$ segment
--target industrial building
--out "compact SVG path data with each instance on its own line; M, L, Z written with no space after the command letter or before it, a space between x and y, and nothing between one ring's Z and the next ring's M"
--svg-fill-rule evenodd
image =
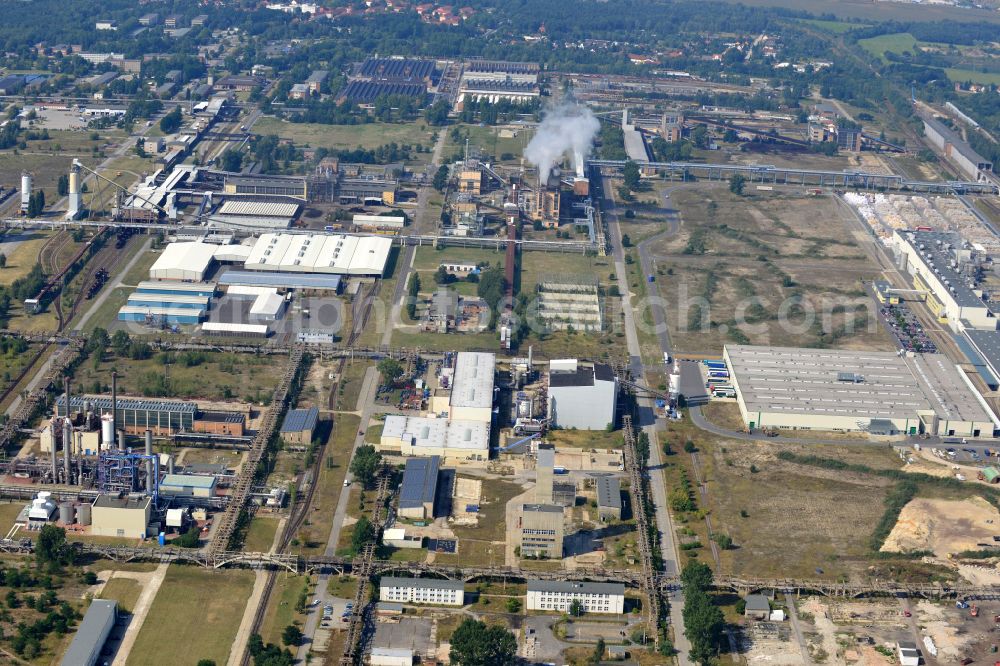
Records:
M459 89L455 108L460 111L466 99L477 101L486 100L494 104L501 100L518 103L532 101L540 96L538 81L540 69L538 63L483 60L470 60L465 63L464 70L459 83Z
M419 604L427 604L460 606L464 604L464 585L462 581L383 576L379 585L380 597L382 601Z
M440 456L445 462L459 462L469 460L483 461L489 458L489 424L482 421L462 420L450 420L441 418L395 415L388 415L385 419L380 441L380 449L399 453L404 456Z
M603 430L615 422L618 388L618 381L610 367L600 363L585 363L575 359L550 360L549 371L548 414L551 425L563 428L574 428L582 430Z
M226 175L223 192L229 195L246 195L284 197L306 201L308 197L308 184L306 178L291 176L248 176Z
M404 518L422 520L434 517L434 510L440 466L440 456L433 455L428 457L409 458L406 462L399 497L399 515Z
M366 81L356 80L348 83L337 95L337 99L340 103L345 101L360 104L371 104L381 97L388 96L410 97L417 101L419 107L426 101L427 93L426 85L422 83L411 83L391 81Z
M985 174L993 172L993 166L991 162L979 154L956 132L949 128L936 118L928 115L922 115L925 136L931 143L948 157L955 165L959 167L965 176L974 181L980 181L988 179Z
M449 418L455 420L466 420L481 421L489 424L492 420L496 355L488 352L461 352L457 354L452 381L451 394L449 400Z
M161 307L137 306L128 304L119 309L117 320L125 322L136 322L155 326L164 325L194 325L200 323L206 314L203 310L175 307Z
M118 396L117 404L116 423L118 429L132 435L143 435L147 429L157 436L167 436L181 432L196 432L235 435L244 435L246 414L236 411L200 411L196 403L176 400L148 399ZM112 399L108 396L88 395L72 395L71 408L74 414L92 411L97 414L110 415ZM55 399L55 416L66 416L65 405L65 395L60 395Z
M516 528L517 545L522 557L538 557L552 559L560 559L563 554L564 524L563 517L563 507L555 505L537 504L523 504Z
M352 236L321 234L309 235L264 233L257 239L244 265L247 270L377 276L382 276L392 243L390 238L378 236Z
M91 535L99 536L122 537L132 539L145 539L148 535L147 531L150 519L152 499L147 496L136 496L120 497L103 494L97 497L93 503L91 516L92 520Z
M266 324L241 324L222 322L205 322L202 326L202 332L209 335L237 337L267 338L270 332Z
M956 234L932 231L906 231L896 230L893 234L893 246L896 251L898 268L910 274L916 288L926 292L926 304L942 323L947 323L957 332L968 328L994 330L998 328L998 319L986 303L983 290L978 286L985 256Z
M352 224L356 230L363 231L369 231L375 233L397 233L403 230L405 226L406 217L398 216L355 214L352 219Z
M580 602L585 613L603 613L620 615L624 613L625 589L622 583L599 583L579 581L546 581L529 579L527 583L526 610L533 610L567 612L574 601Z
M598 517L603 522L618 521L622 519L621 485L618 478L610 476L601 476L596 479Z
M575 505L576 488L574 483L561 483L555 481L555 451L552 446L541 444L538 449L536 463L535 504L552 504L566 507Z
M187 309L196 310L202 313L209 309L211 300L209 297L183 294L155 294L134 292L130 295L127 302L128 306L135 308L168 309Z
M95 599L91 603L80 624L61 662L62 666L93 666L98 663L105 644L117 621L117 602L113 600Z
M166 474L161 480L159 486L159 493L166 496L181 496L208 498L216 496L216 477L210 476L171 474Z
M343 282L339 275L297 273L282 273L262 271L251 271L229 270L219 276L219 285L226 287L272 287L278 289L295 289L307 294L314 293L336 293L340 291Z
M280 430L280 436L286 443L307 446L312 442L318 420L318 408L314 406L308 408L288 410Z
M1000 423L963 372L943 355L726 345L724 354L743 419L749 428L775 428L870 432L874 434L926 434L934 436L989 437Z
M210 283L198 283L163 281L141 281L137 287L134 293L139 294L156 294L169 295L174 294L207 297L214 297L215 293L215 286Z
M411 58L391 57L372 57L365 60L358 69L358 74L360 78L378 81L421 83L426 86L432 86L436 69L435 61Z
M223 223L233 227L251 230L260 229L288 229L298 214L300 207L299 203L266 201L228 200L223 203L210 219L212 223Z
M168 244L154 263L150 269L149 275L152 280L173 280L191 282L203 282L214 260L215 253L218 249L217 245L201 242L178 242Z

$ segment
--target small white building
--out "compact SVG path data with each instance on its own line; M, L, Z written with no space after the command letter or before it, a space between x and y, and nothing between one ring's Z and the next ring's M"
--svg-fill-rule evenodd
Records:
M920 654L918 649L916 643L909 641L900 641L897 645L899 659L901 666L919 666L920 662Z
M534 610L568 612L572 603L579 600L585 613L595 613L622 614L624 610L625 588L622 583L598 583L578 581L555 581L527 580L526 610Z
M464 583L459 581L402 577L386 577L381 577L380 586L380 599L384 601L405 603L459 606L464 605Z

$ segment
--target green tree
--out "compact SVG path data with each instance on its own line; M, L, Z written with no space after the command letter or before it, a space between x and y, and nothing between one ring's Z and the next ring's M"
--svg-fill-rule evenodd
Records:
M515 637L511 632L501 626L489 626L478 620L466 618L451 636L450 663L454 666L512 666L517 663Z
M733 129L727 129L723 136L723 140L728 143L736 143L738 140L738 133Z
M403 375L404 370L403 366L394 358L388 357L379 361L377 365L377 369L381 375L383 384L390 385Z
M506 605L507 611L510 613L518 613L521 609L522 605L520 600L516 597L512 597L507 600Z
M63 174L59 176L57 183L57 192L59 196L66 196L68 193L69 179L67 174Z
M623 167L624 186L631 191L635 191L639 188L640 182L640 171L638 166L633 160L628 160Z
M171 541L171 545L186 548L197 548L200 543L200 529L196 526L192 526L185 533Z
M375 534L373 525L366 516L362 516L353 527L351 538L351 546L352 552L356 554L360 552L364 547L368 543L374 538Z
M729 190L734 194L741 196L743 195L746 181L746 178L740 174L733 174L729 180Z
M600 666L606 650L606 645L603 638L599 638L594 647L593 651L588 660L588 663L592 666Z
M0 254L0 268L4 268L6 267L7 259L5 254L1 253Z
M447 185L449 177L449 170L447 166L442 165L435 174L432 183L433 187L440 192L444 191Z
M682 585L685 591L694 590L700 590L705 591L712 585L713 577L713 573L710 567L703 563L695 561L691 561L682 569L681 578Z
M714 657L717 653L725 623L722 611L714 605L706 592L702 590L696 590L690 592L685 591L685 600L683 612L683 619L686 635L691 643L690 657L703 666L707 666L712 663Z
M724 550L728 550L733 547L733 543L732 538L728 535L720 533L715 533L712 538L718 546L718 547Z
M572 616L577 617L584 615L585 609L583 603L578 599L574 599L569 606L568 610L568 614Z
M366 444L358 447L352 460L350 466L351 473L366 487L371 486L375 478L376 472L381 462L381 454L371 445Z
M177 132L180 128L183 120L180 106L176 106L173 110L162 117L159 124L160 130L166 134L171 134Z
M222 153L221 159L222 169L229 172L241 172L242 164L243 157L241 152L232 149L228 149Z
M443 266L439 266L434 275L434 280L437 285L446 285L456 280L455 277Z
M123 357L127 356L131 341L130 337L126 331L120 329L115 331L110 340L111 345L116 355L120 357Z
M287 646L298 646L303 637L303 633L297 625L293 624L289 624L284 629L282 633L282 643Z
M35 554L37 563L42 567L46 567L50 569L57 569L63 565L71 563L72 559L72 551L67 542L65 529L56 526L48 523L40 531L36 543Z
M216 666L216 662L214 660L208 659L202 659L197 662L197 666Z

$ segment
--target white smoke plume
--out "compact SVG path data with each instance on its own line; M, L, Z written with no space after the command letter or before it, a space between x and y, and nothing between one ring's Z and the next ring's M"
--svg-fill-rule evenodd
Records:
M600 123L589 108L575 103L563 103L547 110L535 134L524 151L524 156L537 167L540 181L544 183L553 168L560 163L564 155L569 154L578 175L582 176L584 164L591 150L594 138L600 129Z

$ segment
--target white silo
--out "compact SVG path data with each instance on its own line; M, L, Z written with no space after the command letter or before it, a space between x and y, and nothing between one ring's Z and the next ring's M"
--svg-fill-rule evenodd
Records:
M68 219L75 219L80 216L83 210L82 196L80 180L80 167L75 159L69 175L68 203L66 217Z
M31 173L22 170L21 179L21 212L26 213L29 207L33 184L33 179Z
M112 416L110 414L106 414L101 417L101 445L103 449L115 449L114 434L114 424Z

